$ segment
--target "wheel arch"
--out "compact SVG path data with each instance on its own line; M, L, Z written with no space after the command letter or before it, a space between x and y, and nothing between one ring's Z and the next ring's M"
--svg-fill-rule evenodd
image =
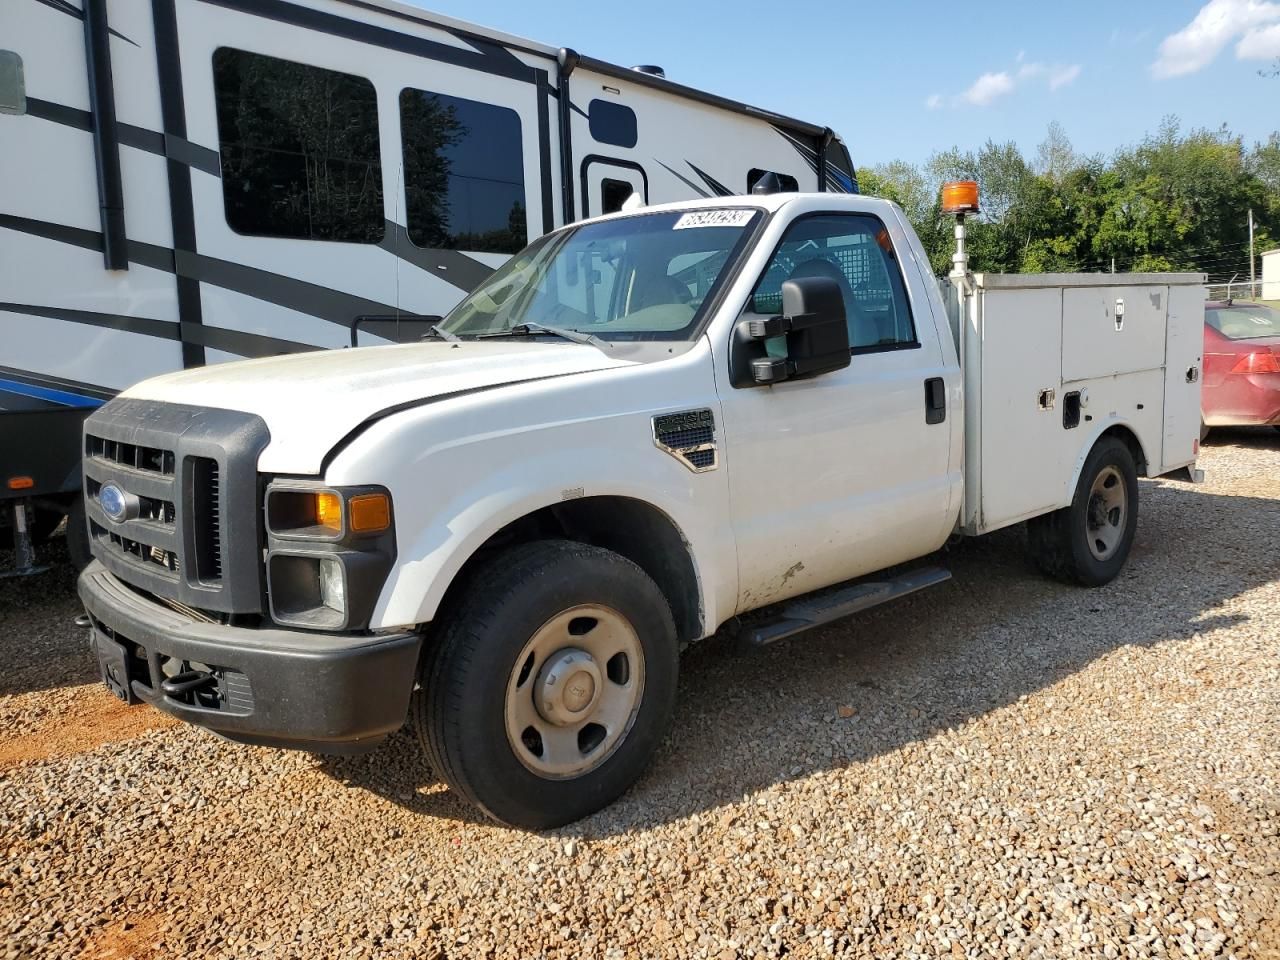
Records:
M478 571L496 551L538 539L565 539L608 549L634 562L653 580L670 604L681 647L704 635L706 622L700 581L691 546L674 520L664 511L650 503L629 496L598 495L549 504L526 513L506 523L472 550L450 581L436 610L446 618Z
M1138 477L1148 476L1150 462L1145 448L1136 430L1129 423L1114 421L1103 426L1088 444L1082 445L1069 480L1065 502L1070 503L1078 486L1081 473L1088 458L1100 442L1109 437L1116 438L1126 446L1133 457Z

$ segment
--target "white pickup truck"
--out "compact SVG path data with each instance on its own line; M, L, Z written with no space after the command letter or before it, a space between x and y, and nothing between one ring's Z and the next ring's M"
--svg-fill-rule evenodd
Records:
M1108 583L1122 568L1136 533L1139 478L1193 468L1198 449L1200 352L1204 291L1200 275L981 276L959 267L952 286L940 287L903 213L888 201L856 196L784 193L650 207L574 224L541 238L486 280L420 343L247 361L162 376L131 388L86 420L85 485L93 561L79 581L104 679L112 690L239 741L330 752L369 749L410 719L437 775L496 820L536 829L573 821L611 802L641 774L672 719L680 649L751 610L742 642L761 645L947 578L937 566L903 567L959 535L977 535L1027 520L1032 551L1047 572L1084 586Z

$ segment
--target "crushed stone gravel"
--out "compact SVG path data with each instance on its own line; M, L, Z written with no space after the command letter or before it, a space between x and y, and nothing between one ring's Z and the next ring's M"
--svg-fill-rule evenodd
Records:
M951 548L953 582L745 658L716 637L685 655L675 729L643 781L609 809L567 829L533 835L492 826L432 779L403 733L369 757L334 759L232 745L145 708L119 709L96 682L66 565L37 579L0 583L0 943L5 957L609 958L902 957L1280 957L1280 433L1217 431L1201 454L1207 483L1142 482L1139 534L1131 561L1118 581L1095 592L1061 586L1036 574L1017 529Z

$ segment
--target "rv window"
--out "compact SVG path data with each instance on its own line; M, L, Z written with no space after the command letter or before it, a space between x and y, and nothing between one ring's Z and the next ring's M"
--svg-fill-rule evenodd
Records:
M638 139L637 117L633 110L624 105L595 98L588 105L589 130L592 136L598 142L629 149L636 146Z
M604 178L601 184L601 214L607 214L622 211L623 205L635 190L634 186L629 182L608 178Z
M400 97L408 235L415 246L506 253L516 253L528 243L521 122L514 109L457 97L404 88Z
M229 48L220 48L212 55L224 203L227 222L238 233L256 236L378 244L385 232L375 89L366 78Z
M26 108L25 85L22 58L18 53L8 50L0 50L0 113L9 114L25 114Z

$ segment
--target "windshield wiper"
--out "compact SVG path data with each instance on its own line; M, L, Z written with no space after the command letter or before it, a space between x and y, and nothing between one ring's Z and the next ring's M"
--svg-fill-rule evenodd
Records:
M456 335L446 330L439 324L433 324L429 329L429 336L434 336L446 342L460 342L460 338Z
M530 336L542 333L550 334L575 343L591 345L605 352L613 349L613 345L597 336L576 330L550 326L536 322L525 322L515 325L504 332L480 335L479 339Z

